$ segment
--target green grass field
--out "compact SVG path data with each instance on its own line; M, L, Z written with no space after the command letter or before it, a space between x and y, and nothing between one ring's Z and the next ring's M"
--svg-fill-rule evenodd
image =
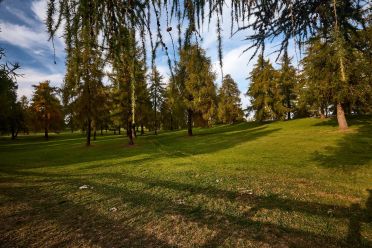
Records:
M339 132L334 120L305 119L264 124L247 123L194 130L196 136L188 138L185 130L138 137L134 147L127 146L127 137L112 134L98 137L91 147L86 147L83 134L53 134L48 142L40 135L21 136L14 142L4 137L0 139L0 247L246 247L372 247L372 117L351 119L351 128L346 132ZM78 189L84 185L88 185L88 189Z

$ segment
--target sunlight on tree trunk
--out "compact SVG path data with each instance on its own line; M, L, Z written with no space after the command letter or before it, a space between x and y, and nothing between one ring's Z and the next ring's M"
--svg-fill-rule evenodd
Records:
M188 135L191 136L193 135L192 130L192 115L193 113L191 109L188 109L187 111L188 115L187 117L188 131Z
M338 28L337 11L336 9L337 5L336 0L333 0L333 7L335 18L335 32L337 48L337 51L339 58L340 73L341 79L342 84L346 84L347 82L344 63L344 49L343 38L340 33L339 26ZM340 130L344 130L348 128L347 122L343 108L341 102L337 102L337 118Z
M344 110L341 103L337 103L337 118L340 130L341 128L341 130L345 130L349 127L348 126L345 116Z
M91 139L91 122L90 118L88 118L87 131L87 136L86 145L89 146L90 146L91 142L90 143Z

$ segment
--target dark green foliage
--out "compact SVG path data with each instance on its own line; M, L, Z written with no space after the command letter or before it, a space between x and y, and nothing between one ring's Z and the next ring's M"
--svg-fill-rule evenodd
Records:
M281 92L282 97L283 95L283 99L282 106L286 107L287 113L287 119L291 119L291 113L293 113L295 106L296 95L295 92L297 81L296 69L292 66L291 61L289 57L287 52L285 52L281 60L281 67L279 71L279 77L278 81Z
M10 64L1 60L5 57L4 50L0 48L0 133L11 133L12 139L15 139L17 135L19 130L24 126L24 118L22 110L21 105L17 100L17 91L16 93L18 87L16 81L16 71L20 66L17 64Z

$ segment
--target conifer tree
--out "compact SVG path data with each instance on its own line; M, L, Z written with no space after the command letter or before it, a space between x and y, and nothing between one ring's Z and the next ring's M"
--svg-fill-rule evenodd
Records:
M152 71L151 80L150 90L150 94L152 102L154 115L154 131L155 135L157 135L158 123L158 117L157 115L159 111L160 113L161 106L164 100L163 97L164 97L165 89L163 81L162 83L163 77L160 73L156 67L154 67Z
M219 89L218 100L218 119L223 123L233 123L237 121L242 120L244 114L241 108L240 92L236 83L232 78L230 74L224 76L221 88Z
M210 59L205 55L205 51L197 45L191 45L185 47L181 50L179 63L177 68L175 81L181 93L187 112L187 119L188 135L192 136L193 117L199 115L200 115L202 121L210 125L215 121L216 113L216 87L214 83L215 75L213 71Z
M262 53L258 58L257 62L250 74L251 83L247 92L247 94L251 100L251 107L255 112L255 118L257 121L272 120L277 118L277 109L281 109L276 106L282 103L282 99L277 95L281 95L277 92L279 89L277 86L278 78L278 74L273 67L269 61L264 59Z
M165 91L164 98L164 102L162 105L161 111L162 123L165 128L172 130L182 128L184 128L188 125L185 125L186 121L185 116L186 107L185 106L184 101L177 85L173 79L171 79L167 86Z
M296 76L296 70L291 64L291 60L289 57L287 52L285 52L281 60L281 67L279 71L280 76L279 77L279 86L281 90L281 94L283 95L283 105L287 110L287 120L291 119L291 113L295 108L294 104L294 100L296 99L295 89L297 81Z
M63 120L62 107L57 97L56 96L57 88L50 86L50 81L46 81L33 86L35 90L33 94L32 99L31 107L33 114L33 121L35 130L43 129L45 139L49 139L49 130L60 130L63 125Z

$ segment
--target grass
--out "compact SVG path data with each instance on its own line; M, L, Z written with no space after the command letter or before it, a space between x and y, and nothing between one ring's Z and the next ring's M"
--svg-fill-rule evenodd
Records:
M98 140L89 148L84 146L83 134L54 134L48 142L38 135L22 136L14 142L4 138L0 138L0 247L269 247L372 247L372 118L353 118L348 132L338 132L335 120L304 119L264 124L245 123L229 126L218 126L207 129L195 129L195 137L187 137L185 131L164 132L157 136L149 135L137 138L135 147L128 147L125 136L113 135L98 136ZM83 185L88 185L89 189L78 189Z

